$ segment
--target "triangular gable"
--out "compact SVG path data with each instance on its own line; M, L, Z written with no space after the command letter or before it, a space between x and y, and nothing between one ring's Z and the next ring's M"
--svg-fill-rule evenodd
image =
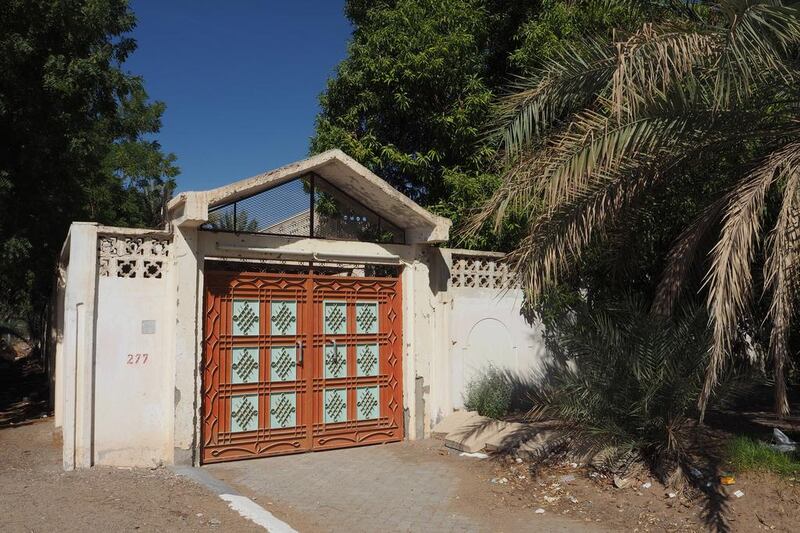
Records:
M405 231L405 243L431 243L444 242L448 239L451 223L449 219L432 214L392 187L365 167L339 150L331 150L304 160L218 188L199 193L189 192L180 194L170 202L168 207L171 219L180 224L182 220L190 220L195 224L207 224L210 218L208 212L213 213L222 206L230 205L305 176L317 175L335 188L364 206L392 225Z

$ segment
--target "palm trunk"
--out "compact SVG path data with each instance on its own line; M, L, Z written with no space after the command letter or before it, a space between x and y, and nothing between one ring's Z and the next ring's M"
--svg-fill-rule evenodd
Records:
M779 352L775 354L774 362L774 392L775 412L779 419L782 419L790 413L787 395L785 372L785 360L786 356L785 352Z

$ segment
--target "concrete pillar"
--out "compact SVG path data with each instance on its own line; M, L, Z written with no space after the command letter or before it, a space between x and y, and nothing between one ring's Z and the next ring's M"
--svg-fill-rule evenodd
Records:
M56 286L55 308L52 313L53 321L51 329L53 337L51 347L54 351L51 355L55 369L55 378L54 389L52 393L52 400L54 411L54 424L56 428L61 428L63 424L64 396L64 336L66 304L65 298L66 286L66 263L61 263L59 267Z
M403 336L405 351L403 355L403 385L404 405L406 414L405 421L405 428L406 438L413 440L418 438L416 428L416 416L417 406L415 390L416 386L416 344L415 327L416 323L415 314L415 278L414 273L416 266L416 260L412 260L403 270L401 275L403 298Z
M194 453L198 449L199 429L199 396L200 370L202 347L202 324L198 319L202 297L202 284L200 280L202 265L198 257L198 229L193 226L175 227L173 245L174 262L171 276L173 283L175 297L174 352L174 389L173 460L174 464L183 465L192 465L199 460Z
M67 284L65 293L62 372L63 387L63 466L65 470L92 466L92 450L94 386L94 317L96 300L97 268L96 248L97 244L97 223L72 223L69 236L69 263L67 267Z

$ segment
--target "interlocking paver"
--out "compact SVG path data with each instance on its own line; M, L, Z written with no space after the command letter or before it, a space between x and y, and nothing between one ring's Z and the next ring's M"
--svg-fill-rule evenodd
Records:
M276 457L210 465L204 468L258 502L300 531L362 532L385 531L433 532L448 531L468 532L483 531L499 531L497 518L472 505L470 494L474 494L474 475L465 471L462 461L472 460L440 456L431 446L441 446L438 441L426 443L408 442ZM511 521L506 521L506 531L555 531L560 532L587 531L583 526L561 519L533 515L531 510L517 510ZM472 493L464 492L462 485L467 476L473 482Z

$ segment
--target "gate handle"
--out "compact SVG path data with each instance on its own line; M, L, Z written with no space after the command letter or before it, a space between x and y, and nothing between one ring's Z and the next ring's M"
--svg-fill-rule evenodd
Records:
M297 340L299 341L296 341L297 351L297 365L302 367L303 363L303 343L301 340Z
M334 356L338 354L338 350L337 341L334 339L330 341L333 347ZM327 345L327 342L326 343Z

